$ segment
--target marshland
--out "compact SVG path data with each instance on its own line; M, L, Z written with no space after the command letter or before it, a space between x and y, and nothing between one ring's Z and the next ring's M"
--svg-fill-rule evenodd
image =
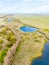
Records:
M35 15L37 16L33 15L10 15L6 16L8 15L3 15L2 17L1 15L0 22L0 65L17 65L15 64L20 65L37 65L33 63L35 62L36 64L35 60L37 59L38 62L38 58L41 58L41 56L44 60L44 52L43 54L45 47L45 46L49 40L49 21L48 23L49 19L49 16L43 16Z

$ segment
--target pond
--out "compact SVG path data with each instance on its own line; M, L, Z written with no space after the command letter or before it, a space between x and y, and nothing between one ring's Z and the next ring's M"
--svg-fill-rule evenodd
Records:
M9 17L8 22L12 22L12 18L10 18Z
M34 59L33 63L30 65L49 65L49 43L48 41L46 45L45 45L42 57L41 57Z
M33 32L37 31L37 28L32 27L28 26L24 26L19 29L22 30L24 32Z

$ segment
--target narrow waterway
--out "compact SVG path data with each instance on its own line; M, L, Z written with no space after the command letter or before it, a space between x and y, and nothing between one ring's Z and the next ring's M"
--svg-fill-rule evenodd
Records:
M49 43L48 41L44 47L43 54L41 57L34 59L34 60L31 65L49 65Z

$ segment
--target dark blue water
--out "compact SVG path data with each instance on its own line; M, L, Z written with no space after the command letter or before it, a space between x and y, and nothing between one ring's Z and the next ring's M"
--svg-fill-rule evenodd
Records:
M8 22L12 22L12 18L10 18L9 17Z
M36 59L34 59L33 63L30 65L49 65L49 42L45 45L42 57L40 57Z
M25 27L21 27L20 29L25 32L33 32L37 31L37 28L35 28L28 26L23 26Z

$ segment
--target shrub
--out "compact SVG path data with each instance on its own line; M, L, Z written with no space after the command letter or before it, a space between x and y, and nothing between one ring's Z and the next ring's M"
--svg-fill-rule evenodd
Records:
M0 37L0 44L4 43L3 42L3 41Z
M7 49L6 49L0 52L0 63L3 63L5 55L6 55Z

